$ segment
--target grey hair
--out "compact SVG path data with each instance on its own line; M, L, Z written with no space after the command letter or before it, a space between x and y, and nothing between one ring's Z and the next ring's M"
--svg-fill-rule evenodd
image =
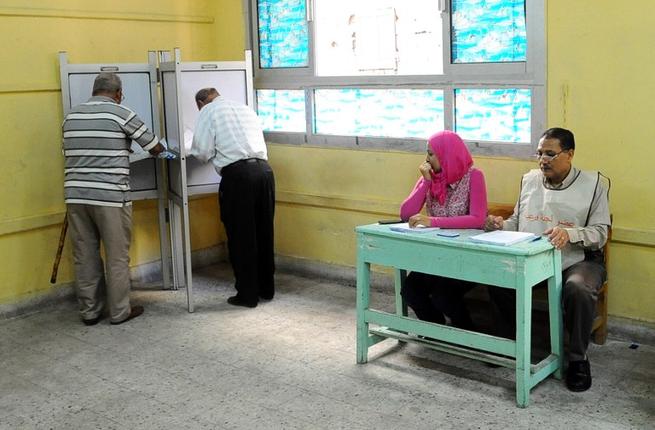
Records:
M96 78L94 82L92 95L95 95L99 93L114 93L122 89L122 83L120 77L114 73L102 72Z
M218 91L214 88L203 88L196 93L195 98L196 102L202 102L204 103L210 95L215 95L213 94L219 95Z

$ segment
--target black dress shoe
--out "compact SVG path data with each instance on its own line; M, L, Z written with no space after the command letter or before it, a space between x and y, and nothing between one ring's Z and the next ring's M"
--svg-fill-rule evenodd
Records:
M272 300L274 296L273 294L267 295L263 295L261 294L260 293L259 298L263 300L268 301Z
M244 300L240 297L237 295L230 297L227 299L227 303L235 306L239 306L251 308L255 308L257 306L257 302L249 302Z
M121 321L117 322L112 322L109 324L116 325L122 324L141 315L144 311L144 307L142 306L133 306L132 308L131 306L131 311L127 318Z
M570 361L566 377L566 385L569 390L575 392L582 392L587 390L591 387L592 379L590 369L590 364L588 360L582 360L578 361Z
M102 318L102 316L100 315L95 318L89 319L82 319L82 322L87 326L92 326L97 324Z

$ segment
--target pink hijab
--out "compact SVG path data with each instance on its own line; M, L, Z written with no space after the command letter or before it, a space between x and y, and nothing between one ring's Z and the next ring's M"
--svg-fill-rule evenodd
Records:
M432 182L431 187L431 193L433 197L436 197L440 205L444 205L447 193L446 187L458 181L466 174L473 164L473 161L469 151L462 139L454 132L448 130L444 130L436 133L428 139L428 144L434 154L438 157L441 167L441 171L436 174L431 171Z

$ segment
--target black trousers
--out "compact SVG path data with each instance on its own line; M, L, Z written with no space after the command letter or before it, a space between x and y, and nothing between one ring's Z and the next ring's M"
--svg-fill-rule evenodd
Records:
M449 317L453 326L471 331L474 327L469 312L464 301L463 296L478 284L465 281L417 272L411 272L407 277L401 291L402 296L406 303L415 313L419 319L435 323L445 324L444 314Z
M274 230L275 184L273 171L267 161L259 159L246 159L230 164L221 170L222 177L219 189L220 216L226 231L229 257L234 273L237 296L244 301L256 304L260 298L271 299L274 295Z
M596 311L596 303L598 299L598 293L606 277L605 265L597 261L582 261L571 266L562 272L562 301L564 325L569 335L569 361L585 360ZM497 307L501 317L498 322L499 328L499 333L502 337L513 338L515 334L515 312L516 295L514 290L497 287L489 287L489 293L492 301Z

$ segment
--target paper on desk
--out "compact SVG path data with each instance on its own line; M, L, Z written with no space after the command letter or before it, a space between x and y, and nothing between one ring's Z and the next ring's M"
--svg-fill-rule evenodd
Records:
M532 233L512 231L497 230L490 232L484 233L473 236L470 237L470 240L475 242L496 245L507 246L536 238L538 236Z
M410 227L408 223L399 223L395 224L390 224L389 226L390 230L398 232L402 232L407 233L407 232L416 233L425 233L434 232L440 229L437 227L427 227L419 225L415 227Z

